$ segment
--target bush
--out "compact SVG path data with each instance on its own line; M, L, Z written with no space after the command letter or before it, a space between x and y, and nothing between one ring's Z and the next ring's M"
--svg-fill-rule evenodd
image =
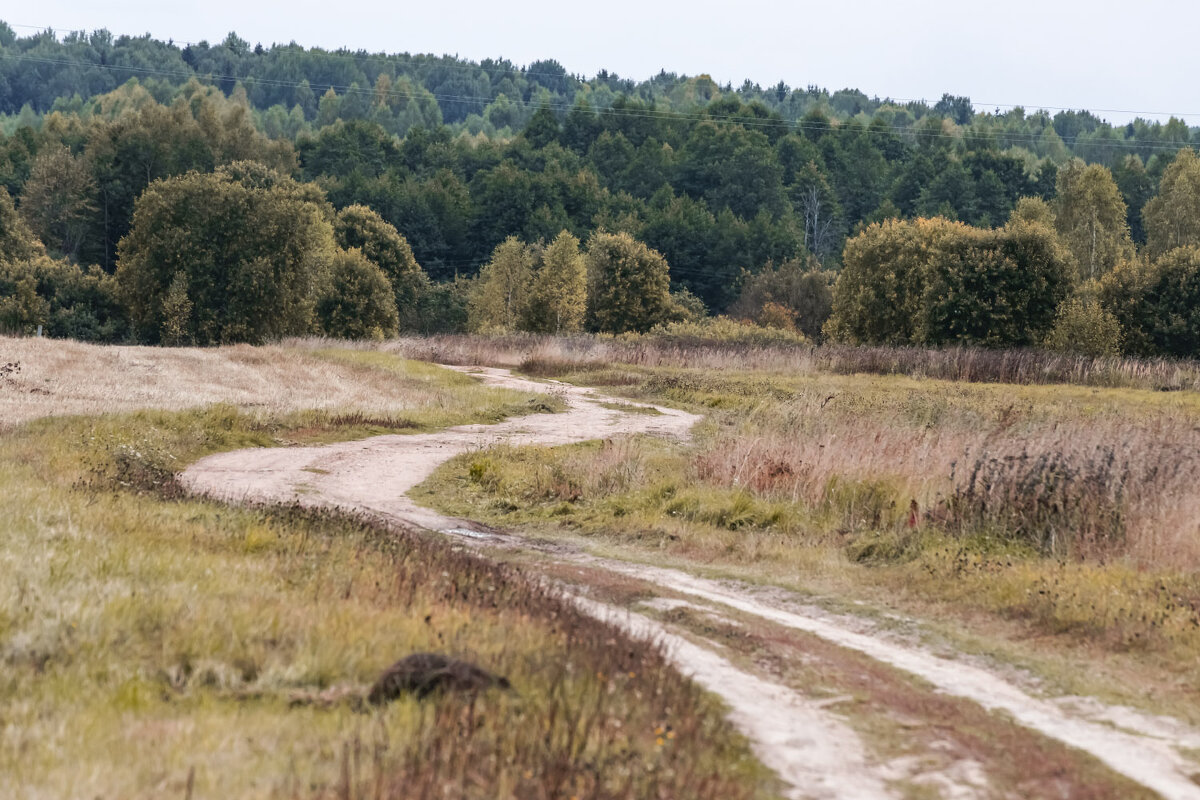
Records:
M795 311L778 303L768 301L761 306L756 321L763 327L790 331L797 331L797 315Z
M196 172L152 183L137 200L131 230L120 242L117 277L132 319L142 337L153 342L162 340L167 323L165 303L178 275L183 274L184 295L191 306L190 318L180 318L181 296L172 296L171 337L182 337L202 345L232 342L259 343L268 338L307 334L313 331L314 306L328 278L328 263L335 250L329 209L318 187L298 183L259 164L240 161L207 175Z
M1105 308L1112 313L1124 331L1126 352L1142 356L1163 355L1178 357L1196 357L1200 352L1200 247L1181 247L1170 251L1152 263L1133 261L1123 263L1101 280L1100 297Z
M458 277L451 281L432 281L427 278L422 281L422 287L418 295L418 302L415 323L416 330L423 334L465 333L467 329L469 301L474 289L474 279Z
M1105 309L1096 301L1073 297L1060 305L1053 328L1045 341L1047 349L1096 357L1114 357L1120 355L1123 336L1120 324L1114 315Z
M682 344L716 343L733 343L760 346L798 344L808 344L804 335L794 330L763 327L749 322L736 320L723 316L717 316L695 321L673 322L656 326L641 337L659 341Z
M317 302L317 315L323 330L327 335L347 339L382 339L395 336L398 330L398 317L393 290L386 276L378 266L366 258L360 250L354 248L335 254L330 267L330 277L327 293Z
M94 266L86 270L64 261L55 261L42 255L32 260L0 265L0 321L0 330L18 333L33 333L38 325L43 325L46 336L101 342L117 341L126 338L128 330L127 315L119 299L115 279Z
M834 290L833 312L827 327L828 333L841 341L858 344L974 344L988 347L1027 346L1041 341L1054 323L1056 308L1070 290L1069 257L1051 228L1016 217L1002 229L980 229L944 220L893 221L872 225L846 244L845 264Z
M985 453L976 459L965 475L951 476L956 488L947 503L949 528L957 533L994 535L1028 546L1045 555L1061 556L1102 555L1122 543L1126 533L1126 511L1131 486L1137 482L1127 455L1108 445L1071 452L1052 450L995 456Z
M744 276L740 296L730 308L730 315L752 319L763 326L799 329L807 337L815 339L820 337L822 329L832 311L834 275L820 269L815 259L807 261L792 259L784 262L777 267L770 263L759 273Z

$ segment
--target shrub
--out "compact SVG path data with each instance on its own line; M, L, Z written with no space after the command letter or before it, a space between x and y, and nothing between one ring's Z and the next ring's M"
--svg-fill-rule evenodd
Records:
M475 280L464 277L457 277L451 281L432 281L427 278L422 281L422 287L418 295L417 312L414 325L421 334L463 333L467 331L469 302L473 292Z
M950 529L962 533L988 533L1027 545L1044 554L1056 556L1102 554L1124 542L1128 488L1136 484L1129 460L1110 446L1097 446L1089 450L1070 452L1063 450L1026 450L1005 456L982 455L975 459L966 475L951 475L955 487L948 503Z
M1120 355L1123 335L1120 324L1112 313L1103 308L1097 301L1073 297L1060 305L1053 328L1044 342L1048 349L1096 357L1114 357Z
M326 282L328 265L335 248L329 217L331 213L317 187L298 183L255 163L239 162L207 175L195 172L151 184L136 202L131 231L120 243L117 277L132 319L143 338L156 342L162 339L165 324L164 303L178 274L185 275L187 300L192 304L186 336L200 345L242 341L256 343L271 338L312 332L314 305Z
M770 263L759 273L744 276L740 296L729 309L732 316L752 319L764 326L799 329L808 338L819 338L823 327L832 312L834 274L821 270L814 259L807 262L794 258L776 266Z
M335 254L330 267L330 278L327 292L317 303L317 315L324 332L331 336L350 339L382 339L396 335L398 328L398 317L393 290L386 276L378 266L366 258L360 250L354 248Z
M1195 357L1200 351L1200 247L1181 247L1170 251L1151 263L1132 261L1121 264L1101 280L1100 300L1119 322L1126 336L1126 351L1139 355L1166 355L1178 357Z
M801 333L781 328L768 328L748 322L736 320L723 316L702 319L698 321L676 322L658 325L642 336L647 339L680 344L722 343L762 346L788 344L807 344L808 340Z
M41 256L30 260L0 265L0 321L0 329L12 332L32 333L40 323L47 336L92 341L115 341L125 338L128 328L126 312L119 298L115 279L94 266L85 270L73 264Z
M796 331L797 316L796 312L778 303L767 301L759 310L757 322L764 327L789 331Z

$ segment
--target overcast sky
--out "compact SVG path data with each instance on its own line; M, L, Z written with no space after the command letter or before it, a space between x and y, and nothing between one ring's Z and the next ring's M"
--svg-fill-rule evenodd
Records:
M1172 113L1200 126L1200 86L1192 53L1200 19L1200 4L1176 0L1110 1L1015 0L989 4L942 0L828 0L822 3L751 0L737 2L625 0L585 3L541 0L429 2L366 0L298 0L286 3L221 0L179 4L162 0L44 0L9 7L0 13L23 36L33 31L25 26L51 26L61 31L104 27L118 34L150 34L165 39L219 42L231 29L252 43L297 42L308 46L459 55L466 58L505 57L518 64L554 57L572 73L590 76L602 68L639 80L665 70L689 74L708 73L721 84L749 79L767 86L782 80L794 87L858 88L870 95L936 101L943 92L970 96L978 107L1087 108L1116 123L1138 116L1165 118Z

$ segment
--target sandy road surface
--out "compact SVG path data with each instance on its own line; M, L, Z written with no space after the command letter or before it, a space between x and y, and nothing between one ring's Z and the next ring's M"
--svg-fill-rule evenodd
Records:
M699 417L663 407L658 415L633 414L603 407L592 391L562 384L530 382L498 369L463 369L494 385L561 394L570 406L566 413L533 415L490 425L461 426L430 434L375 437L367 440L314 447L245 450L214 455L191 466L181 477L190 490L227 500L291 501L369 511L399 521L466 537L477 536L494 544L520 544L520 538L496 536L466 520L451 519L417 505L405 494L451 457L495 443L554 445L640 433L683 438ZM1188 776L1200 770L1179 752L1200 742L1200 734L1173 722L1091 702L1059 702L1034 696L995 673L963 660L941 657L878 632L864 631L862 621L843 619L737 583L705 580L680 571L557 552L546 556L609 570L822 638L922 678L944 692L1005 713L1024 726L1089 753L1119 773L1173 800L1200 800L1200 787ZM885 765L873 764L857 736L839 717L791 689L740 669L711 650L673 633L652 619L578 598L580 606L598 618L664 642L677 666L729 703L731 721L750 738L759 757L790 786L789 797L888 798Z

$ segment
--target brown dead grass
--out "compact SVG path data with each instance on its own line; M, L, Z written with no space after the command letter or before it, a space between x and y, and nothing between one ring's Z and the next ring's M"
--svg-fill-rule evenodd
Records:
M427 398L418 385L401 385L396 374L322 356L317 346L258 346L240 345L215 348L163 348L132 346L101 346L63 340L0 337L0 363L20 363L20 370L0 382L0 429L37 417L125 412L147 409L178 410L219 403L270 414L313 409L376 412L422 404Z
M541 376L560 375L569 371L604 370L618 364L645 367L688 367L720 370L745 369L799 373L898 375L966 382L1028 384L1065 384L1172 391L1200 389L1200 361L1097 357L1033 350L992 350L962 347L938 349L828 345L752 343L718 339L681 341L651 334L639 336L630 334L618 337L602 336L563 337L528 335L489 337L454 335L401 339L382 347L410 358L453 364L519 367L528 373Z

